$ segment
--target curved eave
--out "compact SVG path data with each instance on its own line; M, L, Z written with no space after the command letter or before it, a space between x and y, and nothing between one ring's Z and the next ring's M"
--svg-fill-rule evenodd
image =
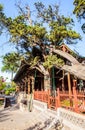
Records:
M65 58L71 62L71 63L75 64L79 64L79 62L75 59L77 58L75 58L71 55L69 53L65 52L62 51L57 49L53 49L53 51L51 51Z
M21 67L20 67L13 80L13 81L17 82L15 81L19 81L18 80L24 72L28 71L29 69L30 73L28 74L33 73L34 75L34 72L33 72L35 69L39 71L40 73L44 74L44 72L39 68L35 66L35 67L30 68L30 65L25 64Z
M21 76L19 75L23 75L22 74L27 67L30 67L28 65L24 64L24 65L20 67L15 76L13 80L14 81L15 81Z
M85 80L85 66L84 66L80 64L76 65L71 65L73 66L64 65L62 68L62 69L74 75L78 78L84 80Z

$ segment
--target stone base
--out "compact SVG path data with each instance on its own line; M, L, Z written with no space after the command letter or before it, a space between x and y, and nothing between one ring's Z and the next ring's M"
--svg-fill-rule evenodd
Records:
M42 111L47 110L47 103L42 102L37 100L33 100L33 107L37 109L38 110Z
M28 109L27 105L25 105L22 103L20 103L19 107L22 112L27 111L28 111Z

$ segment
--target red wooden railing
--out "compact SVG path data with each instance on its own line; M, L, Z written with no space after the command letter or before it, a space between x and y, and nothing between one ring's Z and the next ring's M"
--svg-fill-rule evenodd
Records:
M35 91L34 92L34 99L37 100L44 102L46 102L48 104L48 108L58 109L56 108L61 107L63 107L67 109L69 109L78 113L81 112L85 112L85 97L84 93L82 94L78 93L75 88L74 86L73 89L71 96L70 94L70 98L69 95L69 93L67 92L61 92L59 89L59 87L56 92L58 94L55 96L56 95L52 96L50 90L46 91L41 90L43 91L37 91L39 90Z
M38 91L34 91L34 99L37 100L44 102L48 103L46 102L48 102L49 92L50 91L42 91L44 90L40 91L36 90Z

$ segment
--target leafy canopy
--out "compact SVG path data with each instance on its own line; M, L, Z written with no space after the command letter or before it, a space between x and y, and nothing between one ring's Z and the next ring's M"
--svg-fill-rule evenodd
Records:
M73 13L80 19L85 19L85 0L74 0L74 3L73 3L75 6ZM82 28L82 29L85 34L85 22L84 22L81 28Z
M60 58L59 58L55 55L49 55L45 58L45 62L43 64L44 67L49 69L53 67L53 66L62 67L64 65L64 61Z

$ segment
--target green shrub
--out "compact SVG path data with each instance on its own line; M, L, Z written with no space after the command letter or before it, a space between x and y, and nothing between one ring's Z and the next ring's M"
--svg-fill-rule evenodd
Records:
M5 91L5 94L7 95L11 95L9 94L15 92L16 88L14 87L9 87L11 88L7 88Z
M4 102L4 100L1 101L0 99L0 106L2 106Z

